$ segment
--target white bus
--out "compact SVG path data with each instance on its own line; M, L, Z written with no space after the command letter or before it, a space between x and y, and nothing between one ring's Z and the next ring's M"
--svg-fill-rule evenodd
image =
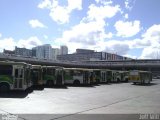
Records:
M24 62L20 62L6 61L0 61L0 91L2 92L6 92L10 90L25 90L30 87L31 87L32 84L31 79L31 65Z
M90 79L91 71L92 70L81 68L64 68L64 74L65 84L71 84L75 85L86 84L90 84L90 81L91 77Z
M63 69L63 68L64 67L54 66L43 66L43 80L44 84L49 86L58 85L64 85Z

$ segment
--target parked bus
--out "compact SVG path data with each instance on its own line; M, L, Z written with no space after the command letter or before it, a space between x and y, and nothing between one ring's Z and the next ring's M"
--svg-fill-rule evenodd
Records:
M139 83L140 84L144 84L148 83L149 84L151 80L152 82L152 73L149 71L145 71L133 70L129 72L129 81L135 83L133 84Z
M111 81L112 77L112 71L108 69L94 69L95 74L96 78L96 82L99 83L109 83Z
M2 92L6 92L10 90L25 90L30 87L31 87L32 84L31 79L31 73L30 75L31 69L31 65L24 62L20 62L6 61L0 61L0 91Z
M119 71L116 70L112 70L112 77L111 82L117 82L115 83L120 82L121 77L121 73L120 75Z
M40 65L32 65L32 72L31 70L32 76L32 82L34 86L43 85L43 81L42 74L43 73L42 66Z
M43 66L43 78L44 84L49 86L58 85L64 85L63 69L63 67L53 66L52 66Z
M101 80L101 70L99 69L95 69L93 70L95 74L95 79L97 84L99 84Z
M94 69L86 69L89 73L89 78L90 84L94 85L97 84L96 77L96 75Z
M71 84L75 85L86 84L90 84L90 75L91 73L89 69L77 68L64 68L64 74L65 84Z
M117 71L117 75L116 73L115 76L116 74L115 79L117 79L117 82L128 82L129 76L129 72L127 71Z

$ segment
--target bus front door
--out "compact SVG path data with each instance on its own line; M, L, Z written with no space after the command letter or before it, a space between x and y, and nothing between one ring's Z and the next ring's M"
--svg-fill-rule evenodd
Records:
M22 68L15 68L14 73L14 77L15 75L14 80L14 88L17 89L22 89L23 87L23 81L24 83L23 79L24 73L22 72L24 72Z

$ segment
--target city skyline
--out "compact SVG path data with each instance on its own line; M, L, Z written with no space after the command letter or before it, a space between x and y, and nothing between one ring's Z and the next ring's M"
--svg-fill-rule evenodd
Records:
M3 49L13 50L15 46L29 48L44 44L51 44L52 48L57 48L59 46L64 45L68 46L69 53L75 52L76 48L90 49L99 51L103 51L112 53L116 53L120 55L127 56L133 58L160 58L159 50L160 46L160 24L158 15L160 0L123 0L119 1L115 0L91 0L87 1L83 0L76 0L76 2L73 0L42 0L30 1L32 0L24 1L16 0L12 1L8 0L2 0L0 3L0 13L1 17L0 28L0 50L2 53Z

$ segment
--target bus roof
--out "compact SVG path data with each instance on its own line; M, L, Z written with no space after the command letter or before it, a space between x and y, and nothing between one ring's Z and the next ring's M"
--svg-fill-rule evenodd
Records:
M64 68L64 70L77 70L86 71L90 71L94 69L82 68Z

